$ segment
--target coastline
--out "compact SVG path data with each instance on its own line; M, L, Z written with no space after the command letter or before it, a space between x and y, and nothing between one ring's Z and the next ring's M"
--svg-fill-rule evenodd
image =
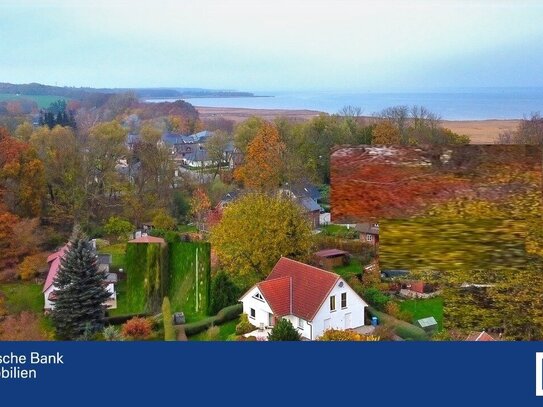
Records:
M315 110L295 109L270 109L248 108L212 107L195 106L199 113L201 118L205 120L220 118L234 121L236 123L243 121L252 116L259 116L266 120L272 120L278 117L284 117L298 121L304 121L327 113ZM442 120L443 126L451 130L456 133L468 135L470 137L473 144L493 144L497 136L502 132L508 130L514 130L520 121L519 119L483 119L481 120Z

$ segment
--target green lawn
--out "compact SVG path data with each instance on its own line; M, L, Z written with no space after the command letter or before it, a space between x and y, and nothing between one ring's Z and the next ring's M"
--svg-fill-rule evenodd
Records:
M347 228L346 226L333 224L328 224L321 227L323 233L327 235L339 237L345 237L345 235L356 234L356 232L354 228Z
M177 230L178 232L185 233L194 232L198 232L198 228L194 225L178 225Z
M413 316L413 323L416 323L416 320L432 316L435 318L438 323L438 329L441 331L443 327L443 299L440 297L433 297L435 298L423 299L419 299L407 300L400 302L400 307L401 311L409 311Z
M115 287L117 295L117 308L109 310L108 313L109 316L118 316L131 314L128 307L127 294L127 284L126 280L119 280Z
M112 256L112 263L111 265L113 269L125 268L125 261L126 243L120 243L118 244L110 245L105 247L100 250L100 253L111 254Z
M0 291L6 295L6 306L9 314L16 314L25 311L31 311L39 314L43 313L44 299L42 292L43 287L41 284L27 283L18 282L20 283L12 283L0 284Z
M69 99L61 96L47 95L27 95L5 94L0 94L0 102L7 101L14 101L24 99L35 101L38 105L39 108L47 108L52 103L60 99L67 100Z
M344 278L348 278L354 275L359 274L363 271L361 262L358 259L352 258L350 264L344 266L340 266L334 267L334 272L338 274Z
M219 332L219 336L217 340L224 341L228 339L228 337L235 333L235 327L239 322L239 318L225 323L219 326L220 330ZM190 337L189 340L194 341L206 341L206 330L196 335Z

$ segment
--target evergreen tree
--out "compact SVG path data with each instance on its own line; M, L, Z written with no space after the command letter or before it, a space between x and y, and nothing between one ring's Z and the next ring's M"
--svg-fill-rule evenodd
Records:
M77 227L71 240L67 251L62 259L59 271L54 281L56 297L52 314L53 321L58 337L62 339L77 339L84 335L89 335L90 331L94 333L101 330L104 324L105 310L104 302L110 297L110 293L106 290L106 273L99 271L96 255L90 243Z
M223 308L236 303L238 299L238 290L234 283L231 281L226 272L220 271L215 276L212 281L211 288L211 297L209 313L211 315L215 315Z
M289 320L285 319L280 319L268 335L268 341L301 341L301 336L299 333Z

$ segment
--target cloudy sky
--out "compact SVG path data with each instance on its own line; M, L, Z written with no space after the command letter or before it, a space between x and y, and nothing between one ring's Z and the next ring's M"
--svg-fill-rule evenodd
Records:
M154 87L163 86L225 88L243 90L331 90L396 89L489 86L543 86L543 1L439 0L426 1L269 0L122 1L0 0L0 81L16 83L36 82L61 85L107 87Z

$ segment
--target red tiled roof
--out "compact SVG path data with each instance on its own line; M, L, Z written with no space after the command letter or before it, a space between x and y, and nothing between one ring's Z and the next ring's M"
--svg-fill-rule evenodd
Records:
M59 270L60 266L61 259L68 248L67 244L58 251L48 256L47 261L50 265L49 271L43 288L42 292L44 292L52 285L57 274Z
M131 240L127 243L158 243L165 244L165 240L161 238L150 236L141 236L141 237Z
M257 285L264 297L266 301L270 306L275 314L279 316L282 316L291 314L291 287L292 289L291 281L291 277L287 276L263 281Z
M326 250L322 250L315 253L315 256L322 257L331 257L347 255L349 253L347 252L342 250L336 249L324 249Z
M263 294L273 311L279 316L292 314L311 322L339 278L339 275L296 261L286 258L281 258L265 281L259 284L259 288L263 284L270 297L269 299L264 291ZM285 277L289 277L288 282L290 286L290 290L286 289L287 286ZM288 303L288 308L284 305ZM287 309L289 313L284 313Z
M495 341L495 339L484 331L480 332L471 332L466 339L466 341Z

